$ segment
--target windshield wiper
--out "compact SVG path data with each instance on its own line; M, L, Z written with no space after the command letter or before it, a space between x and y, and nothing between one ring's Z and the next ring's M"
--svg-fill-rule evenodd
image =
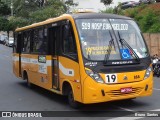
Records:
M107 54L105 54L104 61L105 65L106 64L110 56L112 48L113 45L114 47L114 40L112 36L110 30L109 32L111 39L109 42L108 49L107 50Z
M118 32L119 40L122 46L126 46L131 52L135 57L138 62L140 62L140 58L139 57L135 51L133 49L127 42L127 41L121 38L119 31Z
M89 60L91 60L91 56L89 55L92 55L88 53L88 56L87 56Z

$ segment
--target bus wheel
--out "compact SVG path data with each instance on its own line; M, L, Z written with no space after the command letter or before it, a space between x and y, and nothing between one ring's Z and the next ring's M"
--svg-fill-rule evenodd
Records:
M31 84L28 78L28 75L26 75L27 85L29 88L32 88L32 82Z
M74 100L74 95L72 89L70 88L68 92L68 101L71 107L77 109L82 105L78 102Z

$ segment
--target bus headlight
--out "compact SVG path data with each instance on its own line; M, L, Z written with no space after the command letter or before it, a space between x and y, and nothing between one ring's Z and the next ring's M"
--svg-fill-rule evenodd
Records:
M86 73L97 82L100 83L104 83L104 82L100 75L97 73L90 70L86 70Z
M152 71L152 68L149 66L146 71L144 78L144 80L147 79L150 75Z

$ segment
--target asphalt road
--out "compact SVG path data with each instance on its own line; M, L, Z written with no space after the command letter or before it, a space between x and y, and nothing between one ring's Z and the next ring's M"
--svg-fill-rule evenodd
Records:
M34 89L29 89L26 84L26 81L24 81L20 79L15 77L12 71L12 48L7 47L2 45L0 45L0 77L1 75L0 82L0 111L62 111L61 113L62 117L57 116L53 118L56 119L74 120L75 118L80 120L86 118L84 119L100 120L104 120L108 119L115 120L123 120L125 119L130 120L141 119L139 120L146 119L150 119L150 117L146 118L142 116L140 117L130 117L131 112L132 113L136 113L140 111L158 111L159 114L160 112L160 78L154 78L154 91L152 96L147 97L137 98L133 100L127 101L128 100L123 101L119 101L104 103L88 105L83 106L81 109L77 110L70 108L65 97L58 95L35 86ZM77 115L77 116L81 116L83 117L65 117L63 116L68 115L70 114L72 116L71 112L66 112L69 111L75 111ZM9 118L10 120L15 119L17 120L18 118ZM47 117L49 118L45 118L45 119L54 119ZM43 120L44 118L39 118L38 119ZM160 118L154 117L158 120ZM0 118L0 120L1 120L6 118ZM28 120L28 118L22 118L24 119ZM90 111L89 113L84 111Z

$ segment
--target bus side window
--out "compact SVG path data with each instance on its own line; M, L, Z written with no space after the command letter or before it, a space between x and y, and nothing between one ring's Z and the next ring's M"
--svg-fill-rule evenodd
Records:
M73 30L71 26L71 24L67 25L64 25L62 28L62 32L63 36L62 41L62 49L63 53L70 56L75 58L77 56L77 52L76 43Z
M30 53L30 44L31 38L30 34L31 36L31 31L25 31L23 34L23 40L22 47L23 45L22 50L22 52L26 53Z
M48 46L48 32L47 28L48 27L44 28L44 34L43 43L41 47L43 48L43 52L46 53L48 52L48 48L47 50Z
M47 29L43 30L45 29L41 28L39 29L35 29L33 35L34 33L33 44L32 42L33 47L32 51L35 53L42 54L46 54L47 52L47 32L46 34L47 30L46 32Z
M34 38L33 36L33 40L32 43L33 41L32 46L33 44L32 48L33 47L32 49L33 53L38 53L38 47L37 49L38 41L38 29L34 29L33 34Z

